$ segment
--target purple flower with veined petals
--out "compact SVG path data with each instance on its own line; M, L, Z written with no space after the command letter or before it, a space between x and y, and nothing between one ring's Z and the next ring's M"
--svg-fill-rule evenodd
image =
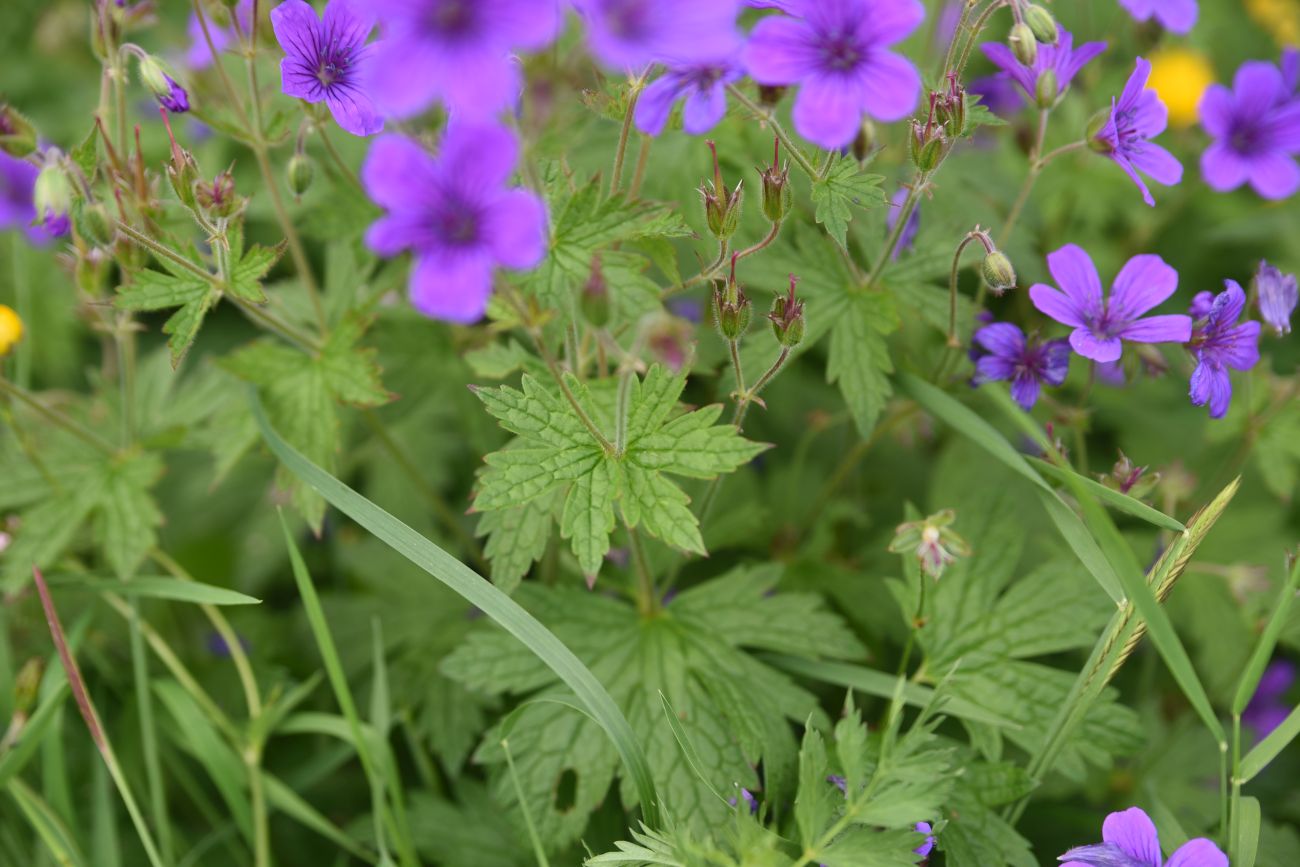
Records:
M923 858L928 857L934 847L936 842L935 838L932 834L932 826L927 822L917 822L914 826L915 831L926 835L925 839L920 846L911 851Z
M1257 741L1264 738L1285 721L1292 709L1284 698L1296 681L1296 666L1288 660L1276 659L1268 665L1260 680L1254 693L1242 715L1242 722L1251 728Z
M989 60L1011 77L1021 88L1030 104L1037 104L1039 88L1039 82L1045 74L1050 72L1055 80L1055 97L1059 98L1067 90L1074 78L1085 65L1106 50L1107 42L1088 42L1074 50L1072 34L1060 27L1058 41L1055 45L1043 44L1038 46L1035 62L1030 66L1024 65L1017 59L1008 46L1002 43L984 43L979 47Z
M900 235L896 246L891 255L891 260L897 260L902 253L911 250L913 246L920 227L920 205L918 201L914 206ZM891 198L889 212L886 218L886 227L889 232L893 231L901 215L901 211L910 192L907 187L900 187Z
M0 230L15 229L21 230L32 244L44 244L58 233L40 224L32 225L37 216L34 201L34 191L39 169L29 162L0 151Z
M519 63L510 53L541 48L553 39L560 25L559 3L554 0L375 0L373 5L386 31L369 71L368 86L383 111L393 117L409 117L427 109L436 101L441 101L461 120L487 120L515 102L523 88Z
M533 192L505 186L515 167L519 147L509 131L499 126L454 122L445 133L437 159L425 152L415 141L391 134L375 140L362 168L362 182L371 198L389 212L371 225L365 238L369 247L384 257L409 249L415 257L410 280L410 299L418 311L435 318L470 324L482 317L491 293L494 266L521 269L533 268L543 257L546 245L545 212L541 201Z
M1146 21L1154 18L1163 27L1173 33L1184 34L1189 32L1195 25L1198 15L1197 0L1119 0L1120 5L1128 11L1135 20Z
M858 133L864 114L881 121L896 121L914 110L921 87L921 77L909 60L887 49L913 32L924 18L925 8L916 0L803 0L790 4L799 17L775 16L764 18L754 27L744 53L747 70L762 85L800 85L793 109L794 128L806 139L830 150L850 144Z
M184 57L184 62L187 67L193 70L205 69L214 62L214 52L220 53L237 40L238 36L234 23L224 27L218 26L209 18L208 22L208 35L211 39L211 51L201 22L196 14L191 13L187 29L191 44ZM251 32L252 16L252 0L239 0L232 14L237 17L238 26L246 34Z
M1105 125L1092 137L1091 146L1118 164L1130 177L1139 188L1147 205L1154 206L1154 199L1138 172L1142 172L1161 184L1174 185L1181 182L1183 171L1181 164L1166 149L1148 140L1165 130L1167 123L1167 110L1155 91L1145 87L1151 70L1149 62L1139 57L1121 96L1114 104Z
M593 55L605 66L619 70L639 70L654 61L676 66L712 61L739 49L740 38L736 28L740 0L574 0L574 5L585 24L588 46Z
M1290 319L1299 301L1296 275L1284 275L1279 269L1261 260L1255 278L1258 308L1263 319L1280 337L1291 332Z
M1236 72L1232 89L1216 83L1206 90L1199 107L1201 124L1214 141L1201 156L1201 169L1206 183L1214 190L1223 192L1235 189L1247 181L1260 196L1270 199L1286 198L1300 189L1300 171L1293 156L1300 151L1300 101L1296 101L1282 71L1271 63L1252 61L1243 64Z
M1167 861L1163 859L1157 831L1149 816L1140 808L1132 807L1124 811L1109 814L1103 824L1103 843L1077 847L1068 851L1057 860L1064 862L1063 867L1163 867L1228 867L1229 863L1225 854L1211 841L1205 838L1192 839L1180 846Z
M1194 320L1202 318L1208 315L1212 308L1214 303L1215 297L1213 293L1207 290L1204 290L1195 294L1189 309L1189 314Z
M1064 340L1039 341L1036 337L1027 338L1020 328L1010 323L995 323L977 330L973 336L973 342L988 352L976 358L976 374L972 381L976 386L992 381L1009 381L1012 396L1027 412L1036 404L1042 384L1054 387L1060 386L1067 377L1071 352L1069 343Z
M1208 313L1196 322L1189 345L1198 361L1190 380L1190 395L1192 403L1197 406L1209 404L1211 418L1221 418L1226 414L1233 393L1228 369L1249 370L1259 361L1258 340L1261 328L1260 322L1252 321L1237 324L1245 306L1245 294L1237 281L1225 280L1226 289L1215 298Z
M1062 291L1044 284L1036 284L1030 288L1030 297L1037 309L1058 322L1074 327L1069 339L1074 350L1083 357L1100 362L1118 361L1122 353L1122 341L1149 343L1171 342L1186 343L1191 339L1192 319L1184 315L1159 315L1142 318L1144 314L1169 298L1177 288L1178 274L1158 256L1149 254L1135 256L1127 262L1115 279L1109 298L1103 299L1101 282L1092 260L1083 249L1071 243L1047 256L1049 270Z
M637 128L646 135L657 136L663 131L674 103L684 98L682 118L683 128L689 134L701 134L713 128L724 116L726 109L726 85L739 79L743 74L736 57L671 68L644 90L637 103L634 117Z
M305 0L286 0L270 12L271 21L277 40L286 53L281 63L282 89L285 94L313 103L325 101L338 125L352 135L367 136L380 132L384 124L363 85L363 77L373 55L373 46L365 43L375 21L374 13L360 0L330 0L321 19Z

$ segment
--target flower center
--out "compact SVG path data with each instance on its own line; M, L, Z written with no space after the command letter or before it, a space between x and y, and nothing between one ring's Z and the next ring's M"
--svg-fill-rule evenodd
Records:
M863 53L860 46L851 34L837 33L829 36L822 45L822 57L824 65L831 70L844 72L856 68L862 59Z
M434 217L435 230L440 239L449 246L462 247L472 246L478 242L480 234L480 219L474 209L462 203L451 203L440 213Z

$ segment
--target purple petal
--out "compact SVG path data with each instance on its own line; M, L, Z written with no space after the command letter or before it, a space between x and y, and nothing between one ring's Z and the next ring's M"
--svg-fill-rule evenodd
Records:
M768 85L784 85L799 81L810 75L817 69L819 56L813 43L810 29L805 22L793 18L769 17L760 21L753 29L742 55L743 62L751 77L758 83Z
M441 92L446 67L437 46L425 40L395 36L384 41L369 63L363 84L377 101L385 114L391 117L402 118L416 114L429 107Z
M1192 322L1190 317L1180 314L1172 314L1146 317L1126 325L1121 333L1123 339L1133 342L1152 343L1185 343L1191 340Z
M877 45L892 45L907 38L921 23L925 16L925 7L917 0L866 0L861 4L864 8L860 13L859 31L871 42Z
M973 335L974 341L996 356L1012 359L1018 359L1024 354L1025 346L1025 337L1020 328L1010 323L995 323L977 330Z
M687 133L697 135L708 131L721 121L726 111L726 98L724 84L718 82L704 89L697 88L687 94L683 111L683 128Z
M305 0L287 0L271 10L270 17L274 33L278 42L287 55L313 59L315 55L316 36L320 23L314 10Z
M1229 862L1225 854L1210 840L1203 838L1197 838L1187 842L1172 854L1164 867L1228 867Z
M682 95L684 85L680 77L672 72L662 76L647 87L642 93L637 103L634 118L638 130L647 135L656 136L662 132L670 115L673 102Z
M1202 360L1194 370L1189 383L1189 396L1193 405L1197 406L1210 405L1210 416L1216 418L1225 415L1231 399L1231 385L1228 373L1224 368Z
M449 108L459 120L487 120L499 114L501 110L515 103L521 95L523 86L522 72L517 60L504 54L476 52L466 53L455 59L454 69L448 63L441 76L441 93Z
M1235 101L1235 116L1242 118L1255 118L1261 116L1276 104L1284 92L1284 83L1281 71L1273 64L1263 61L1248 61L1239 67L1234 77L1233 94Z
M1233 328L1224 335L1225 339L1223 345L1219 347L1220 357L1226 366L1239 370L1249 370L1259 362L1260 356L1258 343L1261 327L1260 322L1250 321Z
M1147 814L1139 808L1132 807L1124 811L1109 814L1103 824L1103 840L1114 845L1126 854L1144 865L1159 867L1163 859L1155 826Z
M341 128L355 136L370 136L380 132L384 124L368 96L358 88L331 88L326 97L326 102L334 119Z
M921 78L915 67L900 55L890 52L873 53L860 72L861 88L861 103L873 118L888 122L901 119L911 113L916 105L921 87Z
M1135 168L1144 173L1159 183L1169 186L1180 183L1183 175L1183 168L1180 162L1167 150L1161 146L1150 142L1144 142L1141 147L1130 151L1129 156Z
M1027 371L1023 371L1012 378L1012 383L1010 389L1011 396L1021 407L1027 411L1031 410L1038 399L1040 388L1040 384L1033 374Z
M429 234L426 226L427 216L420 211L405 211L400 213L390 214L380 218L369 227L365 236L366 245L376 253L382 256L394 256L406 249L419 247Z
M1117 337L1107 337L1098 335L1086 328L1078 328L1071 333L1069 340L1072 347L1081 356L1099 362L1110 362L1118 360L1122 354L1122 341Z
M491 27L495 37L511 47L534 50L548 44L557 34L563 21L563 8L560 2L539 2L535 0L497 0Z
M1063 340L1053 340L1044 344L1042 348L1043 356L1042 361L1041 378L1043 382L1053 387L1061 385L1065 380L1068 374L1070 358L1072 354L1070 344Z
M794 126L803 137L827 149L837 149L851 143L859 131L862 118L863 95L858 83L845 77L816 74L805 79L796 97L793 109Z
M1100 314L1102 307L1102 288L1100 279L1093 263L1086 251L1074 244L1069 244L1048 255L1047 260L1049 270L1059 287L1071 300L1084 318Z
M1232 130L1234 117L1234 101L1232 92L1222 84L1212 84L1207 88L1202 97L1198 109L1201 124L1207 133L1216 138L1228 136Z
M496 262L511 268L524 269L535 267L546 253L546 230L545 209L541 200L534 194L525 190L517 189L508 192L490 204L485 212L482 229Z
M368 195L382 207L393 209L418 209L428 200L430 193L437 185L437 172L433 158L415 141L400 135L386 135L374 140L361 170L361 179Z
M364 44L375 24L375 13L366 0L328 0L322 18L325 31L341 45L356 47Z
M1246 300L1245 294L1241 286L1235 280L1227 279L1225 283L1225 289L1212 303L1210 313L1216 324L1227 326L1236 322L1240 317L1244 309Z
M1144 203L1150 207L1154 207L1154 199L1147 186L1134 167L1129 159L1117 150L1109 156L1130 178L1138 188L1142 196Z
M1293 158L1283 153L1272 152L1254 156L1248 162L1249 180L1252 188L1262 197L1268 199L1284 199L1295 193L1300 186L1300 169Z
M454 122L449 126L441 144L439 156L440 175L461 190L472 192L500 187L513 173L518 155L518 145L514 136L507 128L494 124Z
M1208 186L1219 192L1226 192L1238 188L1250 177L1251 165L1244 159L1225 141L1216 141L1205 150L1201 158L1201 167L1202 175Z
M979 358L976 362L976 378L978 382L991 381L1000 381L1012 379L1016 375L1017 365L1017 360L999 355L986 355Z
M1122 322L1133 320L1167 300L1176 291L1178 284L1178 273L1160 257L1153 254L1144 254L1132 257L1120 271L1114 282L1108 307L1113 320Z
M420 312L433 318L464 324L472 324L482 318L491 292L491 264L486 256L476 252L439 251L417 258L411 273L410 298L412 305Z
M1042 313L1063 324L1081 328L1085 324L1086 312L1081 310L1072 298L1045 284L1036 284L1030 288L1030 297L1036 308Z

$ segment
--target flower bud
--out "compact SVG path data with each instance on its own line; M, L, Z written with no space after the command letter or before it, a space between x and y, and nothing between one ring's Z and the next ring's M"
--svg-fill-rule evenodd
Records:
M23 324L21 319L13 309L0 303L0 357L6 355L9 351L21 338L23 334Z
M35 151L37 141L36 130L27 118L11 106L0 103L0 150L14 157L23 157Z
M236 194L233 176L229 169L216 175L211 183L198 182L194 185L193 190L196 203L214 217L228 217L235 213L238 208L239 202Z
M1013 265L1007 256L998 249L987 253L981 264L981 274L991 291L996 295L1000 295L1006 291L1015 287L1017 279Z
M876 129L872 121L865 116L858 132L853 141L851 148L852 155L860 163L865 163L875 148L877 141Z
M793 206L793 192L789 180L788 162L783 166L779 164L779 139L774 139L774 156L772 165L765 169L759 169L761 178L762 208L765 217L774 224L780 223Z
M1059 29L1056 21L1050 12L1038 5L1030 5L1025 8L1023 15L1024 22L1040 44L1055 45L1059 38Z
M1028 25L1022 22L1013 26L1008 37L1008 43L1016 59L1025 66L1032 66L1037 58L1037 41L1033 32Z
M793 348L801 342L805 333L805 322L803 314L804 302L796 299L795 292L797 277L791 273L788 297L777 296L774 300L773 307L768 317L772 324L773 331L779 344L787 348Z
M609 323L611 311L611 302L608 284L603 274L600 255L593 256L590 274L581 291L579 305L584 317L593 327L602 328Z
M924 125L917 121L913 121L910 143L910 156L915 166L922 172L932 172L941 161L947 146L946 137L941 126L928 124Z
M954 139L963 135L966 127L966 90L959 82L955 73L948 73L948 88L942 92L936 92L932 96L936 119L944 126L949 137Z
M191 154L178 144L173 134L167 112L160 110L169 137L172 159L167 168L168 179L179 200L189 209L194 210L197 206L194 189L199 180L199 172L198 167Z
M955 512L949 508L920 520L902 523L896 528L895 535L887 549L892 553L911 554L916 557L923 573L938 581L946 567L960 557L970 556L972 550L968 543L950 528L955 519Z
M314 178L315 164L311 157L304 153L299 152L294 154L290 159L287 166L288 186L295 197L301 197L310 187Z
M161 63L152 55L142 53L139 58L139 71L141 78L162 106L171 112L182 113L189 111L188 93L166 72Z
M78 203L73 212L73 223L79 236L93 246L107 247L113 243L116 233L111 216L103 204L98 202Z
M713 303L715 321L723 338L731 342L738 341L748 328L752 317L752 304L736 280L735 276L736 254L732 255L731 274L726 281L715 288Z
M733 191L728 191L722 178L715 145L710 139L707 143L713 155L714 176L712 182L708 182L700 189L705 205L706 222L710 232L719 240L726 240L733 234L738 226L743 200L743 181L738 182Z
M34 203L38 218L43 224L47 232L56 237L67 234L70 228L70 212L72 204L72 188L65 171L56 159L49 159L38 175L34 190Z
M1048 68L1037 76L1035 87L1035 97L1037 106L1044 110L1052 108L1057 102L1059 90L1058 79L1054 70Z
M1086 127L1085 136L1089 148L1097 153L1105 155L1113 151L1113 144L1102 135L1110 124L1113 108L1104 108L1095 113L1090 119Z

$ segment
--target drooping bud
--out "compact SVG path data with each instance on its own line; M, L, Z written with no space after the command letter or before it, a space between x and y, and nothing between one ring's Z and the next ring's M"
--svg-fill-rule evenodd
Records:
M1056 104L1059 93L1058 79L1055 70L1048 69L1039 74L1035 83L1035 98L1037 106L1041 109L1050 109Z
M315 170L315 164L311 157L304 153L298 151L290 159L287 166L288 186L295 197L301 197L310 187L314 178Z
M23 334L23 324L21 319L13 309L0 303L0 357L6 355L9 351L21 338Z
M6 104L0 104L0 150L14 157L23 157L33 152L37 144L37 136L35 128L27 118L11 106Z
M138 66L141 79L152 92L160 104L170 112L183 113L189 110L188 94L167 72L160 61L152 55L140 51L138 55Z
M1053 15L1042 6L1031 4L1024 9L1023 16L1024 21L1039 43L1050 45L1055 45L1059 39L1059 28Z
M1017 280L1016 274L1010 259L1000 251L995 249L987 253L981 264L981 274L991 291L996 295L1001 295L1006 291L1015 287Z
M197 204L214 217L228 217L235 213L239 205L232 172L228 169L216 175L211 183L199 182L194 185L194 196Z
M1105 155L1111 153L1114 147L1111 141L1103 137L1103 133L1110 124L1113 108L1104 108L1095 113L1090 119L1086 127L1085 136L1089 148L1097 153Z
M603 328L609 323L611 311L611 302L608 284L603 273L601 258L598 254L593 257L589 276L582 288L579 304L582 312L587 321L596 328Z
M805 333L805 322L803 314L804 302L796 299L795 292L797 277L791 273L788 296L784 297L778 295L774 300L772 309L768 316L778 343L785 348L793 348L801 342Z
M735 278L735 268L738 254L733 254L729 279L715 288L713 300L715 322L723 338L729 341L738 341L748 328L752 317L752 307L750 301Z
M896 528L895 535L888 548L891 553L912 554L918 559L922 572L937 581L947 566L959 557L969 556L972 552L969 544L949 527L955 519L955 512L949 508L920 520L902 523Z
M1008 37L1008 43L1013 54L1019 62L1026 66L1032 66L1037 58L1037 40L1033 32L1027 24L1022 22L1014 25L1011 30Z
M772 165L765 169L759 169L762 183L762 209L767 219L773 223L780 223L793 206L793 192L789 180L789 167L788 162L784 165L779 165L779 139L774 139L774 153Z
M34 190L34 203L38 220L42 223L49 234L56 237L66 235L70 228L70 213L72 205L72 188L65 171L55 153L51 152L45 164L38 175Z
M719 240L726 240L733 234L738 226L743 200L743 180L738 182L734 190L728 191L722 177L715 144L712 140L707 140L707 144L712 154L713 162L713 179L700 188L705 207L706 222L710 232Z

